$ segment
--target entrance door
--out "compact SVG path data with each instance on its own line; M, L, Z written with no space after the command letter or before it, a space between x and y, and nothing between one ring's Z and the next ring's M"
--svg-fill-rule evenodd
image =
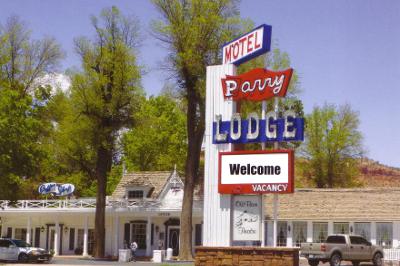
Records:
M169 229L169 238L168 247L169 247L173 249L173 256L178 256L179 252L179 239L180 229L178 228L173 228Z

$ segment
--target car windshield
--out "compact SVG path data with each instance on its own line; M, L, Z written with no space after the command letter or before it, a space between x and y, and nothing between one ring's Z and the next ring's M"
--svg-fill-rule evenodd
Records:
M31 245L26 242L22 240L13 240L13 241L17 246L18 247L31 247Z

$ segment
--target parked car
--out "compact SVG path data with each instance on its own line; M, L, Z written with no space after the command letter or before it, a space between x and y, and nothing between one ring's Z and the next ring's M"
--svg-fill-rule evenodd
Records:
M24 241L15 239L4 238L0 238L0 260L6 260L28 262L28 261L45 262L49 262L52 258L52 254L44 249L40 248L34 247Z
M318 265L320 261L324 263L329 261L331 266L339 266L342 260L351 261L354 266L358 266L362 262L372 261L374 266L383 266L383 248L373 245L363 237L355 235L338 234L336 235L331 235L326 239L325 243L301 243L301 256L306 257L310 266L314 266Z

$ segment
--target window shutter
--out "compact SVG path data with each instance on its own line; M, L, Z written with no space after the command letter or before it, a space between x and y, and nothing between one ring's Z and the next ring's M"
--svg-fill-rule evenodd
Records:
M202 224L196 224L195 227L195 245L197 246L201 246L202 244Z
M35 239L34 246L36 247L40 247L40 230L42 230L38 227L36 227L35 230Z
M125 223L124 226L124 245L125 243L127 246L125 247L125 244L123 248L129 248L130 240L130 223Z

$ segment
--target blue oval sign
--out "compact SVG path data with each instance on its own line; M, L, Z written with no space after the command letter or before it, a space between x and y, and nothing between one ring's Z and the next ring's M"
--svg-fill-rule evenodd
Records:
M72 184L66 184L48 183L43 183L45 184L41 184L38 189L39 194L53 194L57 196L64 196L69 195L73 193L75 189L75 186Z

